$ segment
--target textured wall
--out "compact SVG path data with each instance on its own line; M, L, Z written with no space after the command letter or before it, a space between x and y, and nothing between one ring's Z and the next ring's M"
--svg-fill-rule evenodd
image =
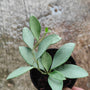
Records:
M89 75L90 73L90 29L90 0L0 0L0 90L35 90L35 89L33 85L29 79L29 72L19 77L12 80L6 81L6 78L9 73L20 66L25 66L26 64L20 55L18 50L18 46L23 45L25 45L23 41L22 40L22 29L24 26L28 26L29 16L32 14L36 16L39 20L42 26L42 33L43 35L44 28L47 27L52 30L52 33L55 33L61 36L62 37L62 41L59 43L51 47L58 48L63 44L69 42L74 42L76 43L76 47L73 53L74 54L72 54L78 65L79 65L88 71ZM78 79L76 86L78 86L83 88L86 90L90 90L90 77L86 77L88 78Z

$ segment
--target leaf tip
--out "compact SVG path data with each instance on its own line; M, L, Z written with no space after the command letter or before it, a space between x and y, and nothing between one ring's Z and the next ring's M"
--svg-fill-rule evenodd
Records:
M70 44L75 47L75 43L68 43Z
M88 73L85 69L86 73L86 77L90 75Z
M9 80L8 76L6 79L7 80Z
M68 43L67 44L70 48L71 46L73 50L74 49L76 44L74 43Z
M8 76L6 79L7 80L11 79L9 75Z
M34 17L33 13L32 15L31 13L30 18Z
M59 37L60 40L63 38Z
M27 27L24 27L23 30L27 29Z
M21 51L24 46L19 46L19 50L21 53Z
M19 46L19 51L21 48L21 46Z
M59 40L60 41L62 39L58 34L57 37Z

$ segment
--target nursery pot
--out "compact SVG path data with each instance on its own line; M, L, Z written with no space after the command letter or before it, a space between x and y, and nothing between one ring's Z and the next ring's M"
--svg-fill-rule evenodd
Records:
M37 69L32 69L30 72L31 81L32 81L35 87L39 90L52 90L49 85L48 82L48 75L44 75L40 73ZM76 81L76 79L68 79L67 77L67 79L63 81L63 88L67 87L72 88L74 85ZM47 52L52 56L52 60L55 54L58 49L48 49ZM64 63L66 64L76 64L76 63L72 56L71 55L67 62Z

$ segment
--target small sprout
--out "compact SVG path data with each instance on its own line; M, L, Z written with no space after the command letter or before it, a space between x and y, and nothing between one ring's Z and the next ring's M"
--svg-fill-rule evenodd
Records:
M45 30L46 34L48 31L48 27L46 27Z
M45 33L50 33L51 31L50 29L49 31L47 26L45 29Z

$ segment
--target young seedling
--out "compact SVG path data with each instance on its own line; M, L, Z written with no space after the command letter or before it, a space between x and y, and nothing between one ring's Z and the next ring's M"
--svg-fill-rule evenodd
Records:
M63 80L65 80L67 78L73 79L76 78L80 78L88 76L88 74L85 70L80 67L76 65L70 64L64 64L69 58L70 57L73 50L74 50L75 44L73 43L68 43L59 48L58 50L55 54L53 60L52 59L49 53L46 52L46 51L50 45L54 44L60 41L61 39L62 38L55 34L53 34L46 36L47 33L51 32L46 26L45 31L45 32L43 36L42 37L41 39L40 37L41 27L39 22L36 17L32 16L30 18L30 30L26 27L23 28L23 39L25 43L26 43L28 47L22 46L19 47L19 50L21 55L24 59L29 65L30 66L25 67L21 67L17 69L10 74L9 75L7 78L7 80L10 79L17 77L21 75L34 68L38 70L40 72L45 75L48 75L48 82L50 86L52 89L53 90L62 90L63 86ZM34 45L34 38L35 38L37 42ZM38 48L37 52L36 49L36 48Z

